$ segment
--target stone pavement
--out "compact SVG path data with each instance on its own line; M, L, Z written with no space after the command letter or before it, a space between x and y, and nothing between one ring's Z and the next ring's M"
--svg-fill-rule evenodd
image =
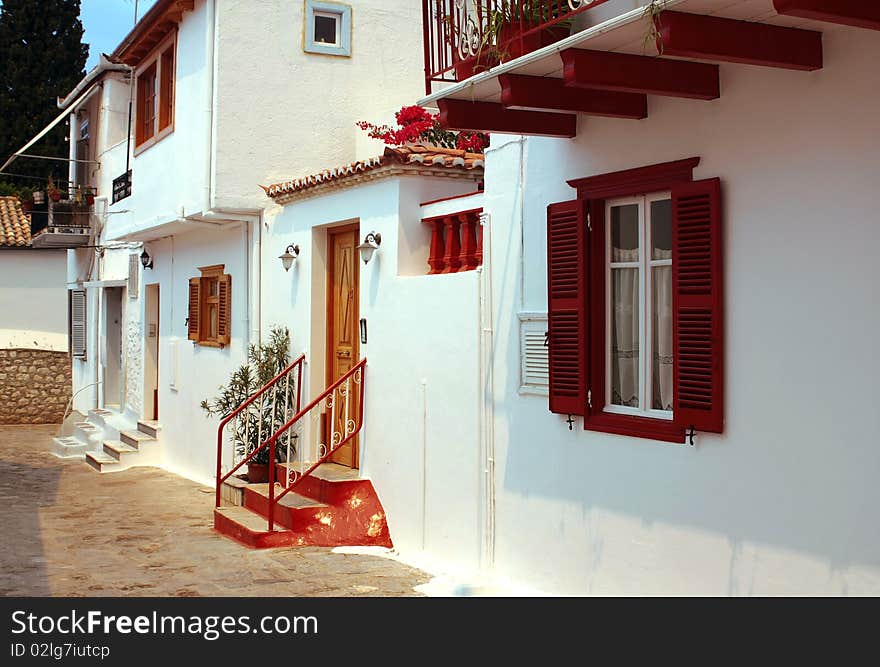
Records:
M391 596L418 595L413 587L426 583L430 576L395 561L373 556L332 553L330 549L308 548L251 551L213 532L213 490L154 468L140 468L101 476L81 461L60 461L45 452L57 426L0 426L0 524L4 532L0 553L0 596Z

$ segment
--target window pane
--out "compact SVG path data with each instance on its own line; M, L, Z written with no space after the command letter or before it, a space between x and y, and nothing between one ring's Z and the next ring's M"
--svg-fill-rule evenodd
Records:
M210 304L208 307L209 333L209 338L217 338L218 334L218 321L217 323L218 310L216 304Z
M639 342L640 338L639 323L639 270L634 268L620 268L611 271L611 404L639 407Z
M209 290L209 296L215 297L219 295L219 280L211 280Z
M612 262L633 262L639 260L639 204L628 204L620 206L613 206L611 210Z
M652 408L658 410L672 410L673 376L673 353L672 298L672 266L660 266L651 269L652 295Z
M671 199L652 201L650 210L651 222L652 260L672 259L672 214Z
M337 45L337 27L338 17L319 14L316 13L314 17L314 42L320 44Z

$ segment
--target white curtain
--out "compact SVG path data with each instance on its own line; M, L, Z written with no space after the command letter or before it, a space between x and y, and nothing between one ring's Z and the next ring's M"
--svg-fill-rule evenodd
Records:
M612 314L611 333L612 339L611 404L635 407L639 406L640 331L639 320L639 269L633 268L612 269ZM617 262L638 261L638 249L626 250L613 248L613 261Z
M652 338L652 374L653 380L651 408L659 410L672 410L673 378L672 299L672 266L667 266L653 267L652 312Z

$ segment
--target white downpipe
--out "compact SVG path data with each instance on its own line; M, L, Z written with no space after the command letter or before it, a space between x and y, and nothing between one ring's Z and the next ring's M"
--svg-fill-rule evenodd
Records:
M206 4L207 20L206 56L208 77L208 83L206 90L207 138L207 154L205 184L205 204L203 209L206 213L214 208L215 193L214 188L215 142L216 131L214 110L216 101L216 67L217 37L216 23L217 21L216 0L209 0Z
M483 570L489 571L494 568L495 556L495 473L494 411L493 334L492 322L493 318L491 258L491 233L490 216L485 212L479 216L483 235L483 266L478 268L479 316L478 348L479 352L479 404L478 419L480 434L480 468L482 472L481 487L483 491L484 502L482 506L482 531L483 538L481 564Z

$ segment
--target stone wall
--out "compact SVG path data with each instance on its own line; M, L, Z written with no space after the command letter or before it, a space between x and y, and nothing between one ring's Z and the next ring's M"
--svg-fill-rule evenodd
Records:
M64 412L71 395L72 380L71 375L71 361L67 352L23 349L1 349L0 354L0 424L28 424L59 423L63 420Z

